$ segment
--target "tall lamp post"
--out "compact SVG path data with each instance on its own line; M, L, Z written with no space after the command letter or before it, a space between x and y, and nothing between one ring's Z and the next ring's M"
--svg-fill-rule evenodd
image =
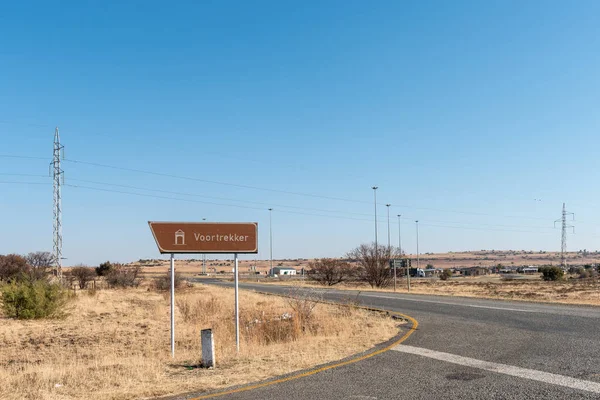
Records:
M386 204L387 210L387 219L388 237L388 251L391 247L390 234L390 208L391 204Z
M416 230L417 248L417 266L418 270L420 268L419 259L420 255L419 250L419 229L418 220L416 220Z
M378 242L377 221L377 202L376 191L378 188L377 186L373 186L372 188L374 192L374 208L375 236L375 252L376 266L378 263Z
M397 215L398 219L398 245L401 258L402 257L401 238L401 214L399 214Z
M403 257L402 249L401 244L401 214L397 214L398 220L398 246L401 260ZM408 291L410 291L410 280L409 273L408 264L406 264L406 268L407 284ZM396 271L393 272L396 274Z
M270 237L270 274L273 274L273 257L272 240L273 242L272 233L272 208L269 208L269 217Z

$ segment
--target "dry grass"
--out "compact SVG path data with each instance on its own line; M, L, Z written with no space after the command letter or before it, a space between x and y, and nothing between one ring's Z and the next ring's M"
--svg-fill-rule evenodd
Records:
M575 279L556 282L545 282L541 280L514 280L504 281L500 279L471 279L467 278L460 280L420 282L412 285L411 293L434 294L512 300L546 302L550 302L566 304L600 305L600 282L596 280L585 280Z
M600 306L600 279L571 279L555 282L546 282L537 277L527 277L522 280L505 280L498 276L484 276L453 279L446 281L435 279L411 279L411 294L424 294L468 297L524 301L551 302L565 304L593 305ZM374 289L365 283L344 283L331 287L331 289L388 292L392 292L393 288ZM323 288L323 286L311 281L296 281L282 282L275 280L264 280L260 282L279 285L287 285L291 284L303 287L318 287ZM398 279L397 293L408 293L406 286L406 278Z
M80 292L68 317L63 320L37 321L18 321L3 318L0 327L0 399L80 399L93 397L97 399L127 399L149 397L195 390L211 390L263 379L342 358L367 349L397 334L397 323L383 316L357 309L313 303L303 299L291 300L241 291L240 295L241 349L239 355L235 353L233 294L231 289L211 287L197 287L179 291L176 306L176 358L171 360L169 341L169 295L140 289L118 290L100 290L90 295ZM189 367L198 365L200 352L199 333L203 328L212 328L215 336L217 369L211 370Z

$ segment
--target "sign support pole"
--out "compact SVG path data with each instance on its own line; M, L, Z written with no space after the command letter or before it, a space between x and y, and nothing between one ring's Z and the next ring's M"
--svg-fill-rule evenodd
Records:
M410 268L409 263L407 258L406 262L406 266L407 280L407 289L409 293L411 288L410 283Z
M397 276L397 272L396 274L397 267L395 261L394 263L394 292L396 292Z
M235 292L235 319L236 341L236 349L238 353L240 349L239 328L239 308L238 285L238 255L236 252L234 255L234 270Z
M172 253L170 258L171 292L170 315L171 313L171 354L174 359L175 356L175 318L174 314L175 296L175 271L174 254Z

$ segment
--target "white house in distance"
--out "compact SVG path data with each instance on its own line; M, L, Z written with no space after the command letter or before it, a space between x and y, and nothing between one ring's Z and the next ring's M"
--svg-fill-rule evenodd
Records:
M296 275L296 271L294 268L284 267L273 267L268 275L273 276L282 276L289 275L287 276Z

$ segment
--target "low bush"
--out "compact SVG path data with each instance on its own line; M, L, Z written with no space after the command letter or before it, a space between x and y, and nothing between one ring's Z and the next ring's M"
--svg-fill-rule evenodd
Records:
M171 286L171 275L169 271L165 274L154 278L152 285L155 290L162 291L166 291L170 290ZM175 272L175 278L174 282L175 284L175 288L181 288L187 286L188 284L187 282L180 273Z
M96 272L92 268L81 265L76 267L72 268L69 275L73 277L75 282L77 282L79 289L85 289L90 281L92 281L96 276Z
M441 280L445 281L452 277L453 274L451 269L444 269L440 275L441 276L439 276Z
M15 282L2 286L1 290L2 294L2 306L5 316L13 318L22 319L57 318L66 315L65 307L69 298L68 292L58 283L53 283L43 280L35 281L21 281Z
M265 320L255 320L244 323L246 327L246 332L245 337L247 341L267 345L274 343L280 343L294 341L298 340L302 333L302 328L297 318L285 318L288 316L272 316L268 319L265 315Z
M348 280L357 275L357 269L353 265L345 261L339 259L325 258L317 259L309 263L309 268L306 275L311 279L324 285L331 286Z
M97 267L95 269L96 274L99 276L105 276L107 275L114 269L113 264L108 261L103 263L102 263Z
M302 332L312 332L316 331L317 327L313 319L314 314L313 313L314 309L321 300L322 302L322 296L316 293L304 292L296 289L291 291L289 294L288 303L293 311L293 316L295 320Z
M562 279L564 275L564 271L560 267L554 266L550 266L552 267L544 267L539 269L539 270L542 274L543 280L548 281L557 281Z
M138 287L141 281L141 277L139 277L141 269L140 266L131 267L127 267L123 265L119 264L114 264L110 271L105 275L106 281L109 287L114 288L121 288L134 287Z
M210 296L206 298L201 298L193 300L186 296L176 298L176 304L185 322L192 322L196 323L200 321L208 315L219 315L227 311L224 311L225 305L220 300L215 297Z

